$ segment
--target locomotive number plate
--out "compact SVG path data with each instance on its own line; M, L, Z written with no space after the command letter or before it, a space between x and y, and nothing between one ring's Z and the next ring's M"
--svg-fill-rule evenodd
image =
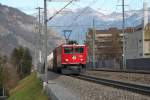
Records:
M76 58L76 56L72 56L72 59L75 60Z

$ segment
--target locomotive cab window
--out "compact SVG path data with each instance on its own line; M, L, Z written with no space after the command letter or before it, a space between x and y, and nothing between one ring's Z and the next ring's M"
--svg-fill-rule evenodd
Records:
M69 47L65 47L64 49L64 53L68 54L72 54L73 52L73 48Z
M75 49L75 53L83 53L84 52L84 48L82 47L78 47L76 48Z

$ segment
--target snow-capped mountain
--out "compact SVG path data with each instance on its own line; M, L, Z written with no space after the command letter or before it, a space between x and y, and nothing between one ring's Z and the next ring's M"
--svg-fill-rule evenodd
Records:
M75 10L69 10L69 12L67 14L65 13L57 16L50 21L49 22L49 26L53 27L53 28L61 34L63 34L63 31L66 30L72 30L72 33L71 38L76 39L78 39L78 35L79 36L80 36L79 38L84 38L85 36L85 34L88 30L88 28L92 28L93 26L93 18L94 20L94 25L96 28L97 29L106 29L110 27L116 27L121 28L122 24L122 13L115 12L106 15L99 11L100 10L95 10L89 7L84 7L86 8L79 8ZM130 12L125 12L125 27L133 27L138 25L142 23L143 15L142 9L138 11ZM150 18L150 13L149 15L149 20Z

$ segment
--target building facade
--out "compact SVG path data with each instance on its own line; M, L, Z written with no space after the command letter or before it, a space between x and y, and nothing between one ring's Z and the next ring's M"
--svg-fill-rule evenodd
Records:
M86 42L88 46L89 50L89 56L88 60L89 62L93 62L93 52L95 52L94 55L95 53L95 60L94 58L96 65L96 66L101 67L112 67L112 68L114 67L119 68L120 66L121 61L122 63L122 38L121 31L116 28L111 28L107 30L97 30L89 29L89 31L86 37ZM93 45L93 40L94 41L94 47ZM94 48L95 46L94 51L93 50L93 46Z
M142 28L138 27L128 28L129 31L128 32L127 31L125 36L126 42L126 46L125 44L126 50L126 59L133 59L146 58L150 58L150 24L147 24L147 25L144 30Z

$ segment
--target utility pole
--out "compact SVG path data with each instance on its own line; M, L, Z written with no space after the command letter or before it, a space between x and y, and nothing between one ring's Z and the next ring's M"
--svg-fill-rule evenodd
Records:
M124 1L125 0L122 0L122 27L123 41L123 68L125 71L126 67L126 46L125 33L125 28L124 30L125 26L125 21L124 14L125 16L124 11L125 13L124 8L125 6Z
M39 60L41 64L42 60L42 51L41 42L42 44L41 39L41 9L44 9L40 7L35 8L38 9L39 15Z
M125 34L125 12L124 7L129 5L125 5L125 4L124 0L122 0L122 5L116 5L118 6L122 6L122 27L123 41L123 47L122 51L123 49L122 59L123 69L126 69L126 42L125 37L126 39Z
M47 69L48 64L47 63L47 20L48 22L47 17L47 0L44 0L44 34L45 32L44 39L44 43L45 51L44 49L45 53L44 59L45 73L45 82L48 83Z
M38 63L37 59L38 55L37 54L37 42L36 33L35 35L35 45L34 50L35 48L34 60L35 70L39 69L37 67L37 61ZM37 26L38 25L34 24L34 29L35 27L34 32L37 33ZM33 23L35 23L34 21Z
M93 53L92 58L92 65L94 69L95 67L95 21L93 17L93 34L92 45L93 49L92 52L93 52L92 55Z
M45 53L44 59L45 73L45 82L48 83L47 69L48 66L47 61L47 39L48 41L47 34L47 22L49 21L58 14L69 5L75 0L72 0L66 5L61 9L54 14L53 16L48 19L47 19L47 0L45 0L44 1L44 34L45 32L44 39L44 43L45 51L44 49ZM52 0L48 0L49 1L50 1Z
M143 5L143 28L142 41L143 45L142 43L143 47L143 51L142 55L143 53L143 58L145 58L146 57L145 52L145 33L146 35L145 31L147 28L146 27L148 23L148 4L147 0L144 0Z

